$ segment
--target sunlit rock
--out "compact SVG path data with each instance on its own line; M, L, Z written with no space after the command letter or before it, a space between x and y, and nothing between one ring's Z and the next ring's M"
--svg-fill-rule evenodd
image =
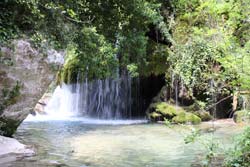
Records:
M10 161L16 160L15 159L18 157L27 156L31 156L35 154L34 150L23 144L22 144L15 139L1 136L0 137L0 166L2 166L1 164L4 164Z
M57 71L63 63L64 52L50 51L43 53L33 47L32 47L31 43L26 40L16 40L11 43L11 46L1 48L0 57L0 90L0 134L7 136L11 136L19 125L27 116L31 111L32 113L34 107L37 102L45 92L51 82L55 77Z

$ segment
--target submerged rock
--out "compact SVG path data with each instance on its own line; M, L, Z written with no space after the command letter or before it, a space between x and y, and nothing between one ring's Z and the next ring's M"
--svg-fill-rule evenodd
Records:
M29 42L25 40L17 40L12 42L11 47L2 47L0 53L0 121L0 135L11 136L15 131L21 122L26 118L29 113L33 111L34 107L37 102L45 92L52 80L53 80L58 69L63 63L64 52L52 51L48 49L47 53L40 53L37 49L33 48Z

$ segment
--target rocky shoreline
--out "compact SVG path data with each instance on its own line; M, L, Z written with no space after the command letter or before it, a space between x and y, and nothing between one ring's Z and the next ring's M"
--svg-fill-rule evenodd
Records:
M6 163L13 161L17 161L16 160L24 157L31 156L35 155L35 151L34 150L31 146L27 146L23 144L16 140L17 139L1 136L0 137L0 166L1 166Z

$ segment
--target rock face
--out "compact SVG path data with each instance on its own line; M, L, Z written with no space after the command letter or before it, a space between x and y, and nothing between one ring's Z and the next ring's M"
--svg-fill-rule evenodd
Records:
M46 114L45 109L45 107L48 103L52 96L52 93L45 93L35 106L34 110L35 112L34 114L38 113L41 114Z
M50 49L45 53L40 52L32 47L30 43L26 40L17 40L12 42L11 47L2 47L0 54L0 122L0 135L11 136L15 131L19 125L27 116L31 112L38 101L45 92L51 82L55 77L56 72L64 62L64 52L58 52L54 50Z

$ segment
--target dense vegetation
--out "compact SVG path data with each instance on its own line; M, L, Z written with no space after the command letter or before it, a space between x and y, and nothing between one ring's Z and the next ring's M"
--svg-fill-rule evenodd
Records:
M174 123L185 123L187 117L191 122L198 123L210 115L201 116L201 111L208 110L225 98L240 95L241 91L248 92L250 88L250 10L250 0L170 0L166 1L160 0L78 0L74 1L70 0L5 0L0 2L0 46L8 46L13 39L24 38L30 40L35 47L42 51L50 47L66 50L67 56L65 65L58 73L58 82L76 82L77 78L83 79L87 77L91 79L115 77L129 73L133 77L138 77L154 75L165 75L166 84L171 95L165 101L152 104L156 111L149 116L155 119L159 116L169 117ZM233 154L232 159L228 160L228 166L249 166L249 129L247 129ZM173 99L176 84L183 99L192 100L192 105L184 110L191 110L198 113L186 112L182 109L177 111L175 107L165 102ZM14 103L19 94L19 83L11 90L2 90L5 101L0 102L0 106L5 106ZM198 104L198 109L191 108ZM0 54L0 64L3 63Z
M86 77L90 79L116 77L128 72L133 77L165 74L168 87L178 85L185 97L182 98L203 101L208 105L240 91L249 89L249 68L248 63L250 59L249 11L249 0L195 0L189 1L179 0L175 1L145 0L122 1L118 0L92 1L85 0L71 1L48 1L30 0L26 1L20 0L5 0L0 3L1 9L0 20L0 45L8 45L8 41L17 38L27 38L40 50L50 47L67 50L67 60L64 67L58 74L58 82L75 82L78 78L82 79ZM211 101L211 96L217 96L215 100Z
M160 2L154 1L139 0L133 1L115 1L111 0L103 1L54 1L45 1L31 0L27 1L17 0L8 0L1 3L1 26L0 39L1 43L5 42L9 39L21 37L25 34L32 40L37 47L42 48L52 44L54 47L73 49L75 54L68 54L69 59L61 76L70 80L74 80L77 71L83 71L83 75L88 75L89 78L103 78L112 76L118 65L122 68L127 68L136 73L135 68L143 72L143 68L155 68L150 62L155 60L151 57L148 57L147 50L154 54L156 58L163 55L158 56L155 52L158 50L158 44L153 41L157 38L153 36L151 41L149 38L151 36L146 34L150 32L149 25L155 31L160 34L158 39L167 42L170 37L167 22L165 22L160 10L161 6ZM147 70L149 74L153 70Z
M67 48L68 58L64 68L59 72L59 81L71 82L75 81L80 72L81 77L96 78L116 77L125 71L130 72L132 76L138 76L157 75L166 73L166 80L173 83L171 75L175 75L174 80L186 88L190 97L195 96L204 100L204 94L215 92L228 95L234 91L241 89L248 89L248 83L250 79L248 73L249 50L250 46L249 39L249 0L226 0L220 1L212 0L172 1L150 0L116 1L111 0L101 1L90 1L86 0L72 1L6 0L1 3L0 41L2 46L12 38L29 38L39 50L51 46L63 49ZM207 90L211 85L211 81L215 90Z
M237 140L235 141L234 146L228 153L228 154L227 158L225 162L225 166L230 167L237 167L239 166L244 167L248 167L250 164L250 153L249 155L250 149L250 129L249 127L245 129L245 130L241 135L237 136Z

